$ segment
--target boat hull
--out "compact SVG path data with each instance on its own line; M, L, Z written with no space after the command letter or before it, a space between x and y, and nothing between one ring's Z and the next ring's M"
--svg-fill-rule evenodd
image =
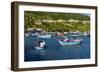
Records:
M44 49L41 47L34 47L38 50Z
M76 45L81 43L81 41L75 42L64 42L59 40L58 42L59 42L61 46L70 45Z

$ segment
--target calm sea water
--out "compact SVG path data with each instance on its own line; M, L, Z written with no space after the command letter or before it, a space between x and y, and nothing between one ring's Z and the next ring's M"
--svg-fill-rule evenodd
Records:
M37 61L52 60L62 60L67 59L65 60L70 59L85 59L90 58L90 37L86 36L81 36L81 37L83 40L81 44L77 45L64 46L60 46L60 45L57 40L53 39L55 38L45 39L41 39L39 40L44 40L46 43L47 47L45 49L39 50L35 49L34 45L37 40L37 37L35 36L31 36L29 37L25 37L24 40L24 46L25 44L24 49L25 49L24 52L24 61Z

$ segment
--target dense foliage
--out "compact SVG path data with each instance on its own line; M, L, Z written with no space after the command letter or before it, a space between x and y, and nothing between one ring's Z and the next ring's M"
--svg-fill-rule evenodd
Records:
M90 17L84 14L76 13L63 13L49 12L37 12L29 11L25 11L24 14L24 20L25 26L25 30L29 28L41 28L49 32L62 31L81 31L82 32L91 30L90 29L90 23L87 23L83 24L82 21L90 21ZM64 20L67 22L51 22L53 23L47 22L43 22L43 20L54 20L52 21L60 20ZM67 21L71 19L80 21L76 23L74 22L69 22ZM37 22L40 24L36 24L36 20Z

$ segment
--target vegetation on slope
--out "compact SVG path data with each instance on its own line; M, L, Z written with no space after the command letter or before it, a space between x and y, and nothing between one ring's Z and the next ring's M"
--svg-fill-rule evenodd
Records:
M77 13L63 13L49 12L37 12L29 11L25 11L24 14L24 20L25 26L25 30L29 28L41 28L49 32L62 31L77 31L86 32L90 30L90 23L83 23L83 21L90 21L90 17L83 14ZM55 21L59 20L63 20L66 22L43 22L43 20L51 20ZM76 22L67 22L70 20L78 20L77 24ZM40 24L35 23L37 22Z

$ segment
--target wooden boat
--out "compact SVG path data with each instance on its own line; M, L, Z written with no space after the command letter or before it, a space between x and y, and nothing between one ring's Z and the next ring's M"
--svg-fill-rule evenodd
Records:
M74 39L76 40L73 40L69 41L71 40L67 41L59 40L57 41L59 42L61 46L70 45L76 45L81 43L82 39Z

